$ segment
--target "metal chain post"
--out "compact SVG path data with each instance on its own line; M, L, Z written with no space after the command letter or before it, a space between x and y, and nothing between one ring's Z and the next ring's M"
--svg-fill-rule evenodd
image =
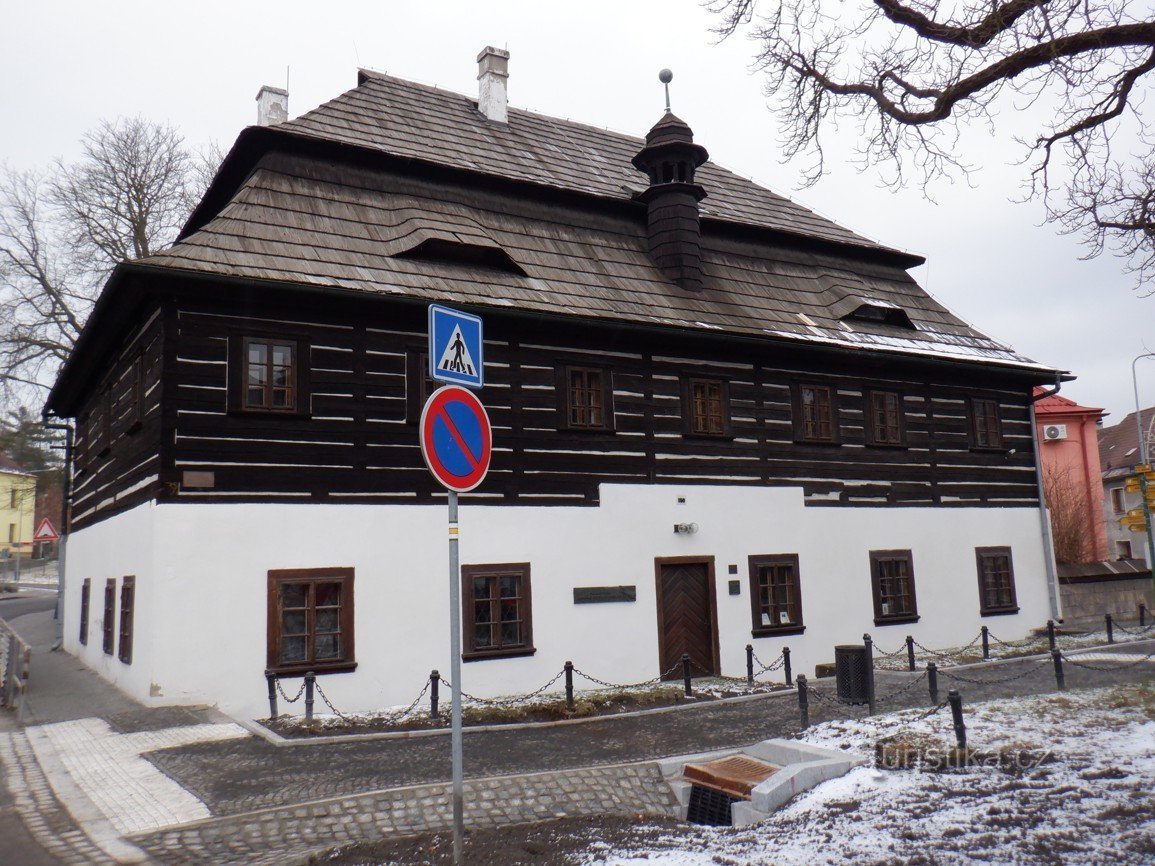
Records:
M937 664L933 661L927 663L927 673L930 696L932 704L939 704L939 693L937 671Z
M906 645L908 668L910 672L915 672L916 666L914 640L912 636L908 635L906 638Z
M270 712L270 719L276 719L278 716L277 697L276 674L270 670L266 670L265 675L267 683Z
M690 658L688 653L683 653L681 659L683 674L684 688L686 697L692 697L691 675Z
M809 714L807 681L805 675L798 675L797 680L798 700L800 715L800 722L802 731L808 729L810 725Z
M990 660L989 631L988 626L984 625L981 628L981 638L983 658L985 660Z
M305 699L306 721L311 722L313 718L315 677L315 673L310 671L305 674L304 680L305 694Z
M564 665L565 681L565 695L566 707L568 711L573 712L575 707L574 700L573 674L574 668L572 661L567 660Z
M1113 616L1108 612L1105 616L1105 624L1108 644L1114 644L1113 623Z
M1065 680L1063 668L1063 661L1061 652L1055 648L1051 654L1053 662L1057 686L1060 691L1065 690Z
M786 686L792 686L792 680L790 648L784 647L782 651L782 656L784 663L784 668L785 682Z
M752 644L747 644L745 648L746 652L746 660L747 682L748 686L753 686L754 682L754 653Z
M1053 620L1047 620L1047 634L1049 645L1049 650L1053 653L1056 649L1057 644L1056 641L1056 635L1055 624Z
M965 723L963 715L962 701L961 694L955 689L948 690L948 700L950 705L958 748L965 752L967 741Z
M439 719L439 695L440 675L438 670L434 669L431 673L429 682L430 684L430 697L431 719Z
M867 687L868 711L868 715L874 715L876 710L874 666L873 657L873 642L869 633L865 633L863 637L864 641L866 659Z

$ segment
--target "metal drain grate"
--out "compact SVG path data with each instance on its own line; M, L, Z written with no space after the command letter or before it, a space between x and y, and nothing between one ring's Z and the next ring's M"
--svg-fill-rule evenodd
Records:
M744 798L730 796L722 792L694 784L691 789L687 818L688 822L702 825L715 826L732 826L731 806Z

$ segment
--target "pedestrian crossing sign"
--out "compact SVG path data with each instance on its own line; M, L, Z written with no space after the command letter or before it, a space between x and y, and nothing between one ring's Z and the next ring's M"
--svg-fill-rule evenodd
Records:
M483 388L484 372L482 322L480 317L432 303L429 307L429 376L435 380L477 389Z

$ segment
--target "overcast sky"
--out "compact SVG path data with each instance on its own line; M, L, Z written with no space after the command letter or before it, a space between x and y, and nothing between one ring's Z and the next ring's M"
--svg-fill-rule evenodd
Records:
M801 167L780 163L776 120L767 108L762 78L750 68L755 46L739 37L717 46L708 31L713 19L693 0L585 0L567 3L455 0L436 3L201 0L197 3L41 1L6 5L0 37L0 158L21 169L77 155L79 137L103 118L134 114L170 122L194 145L214 140L227 149L241 128L255 121L255 94L262 83L284 86L289 68L290 114L294 117L354 86L358 65L465 93L476 93L476 54L487 43L511 50L510 102L514 105L642 136L661 115L664 104L657 70L673 69L672 105L717 162L776 190L871 238L927 256L928 264L911 272L934 297L981 330L1040 361L1078 375L1062 392L1086 405L1106 407L1114 424L1133 407L1130 361L1147 346L1155 351L1155 298L1142 298L1116 258L1081 261L1082 247L1042 223L1040 205L1011 203L1019 192L1021 152L1009 138L979 129L959 145L982 169L967 183L940 184L929 201L918 188L891 189L880 172L860 174L846 163L854 131L841 129L826 176L817 186L798 192ZM1140 397L1145 406L1155 403L1155 362L1140 362Z

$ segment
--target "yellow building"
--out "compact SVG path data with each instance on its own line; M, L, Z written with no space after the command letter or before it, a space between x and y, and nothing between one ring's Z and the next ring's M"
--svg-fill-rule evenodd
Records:
M36 494L36 476L21 467L0 451L0 550L10 556L19 551L26 557L32 549L32 537L35 530L34 521Z

